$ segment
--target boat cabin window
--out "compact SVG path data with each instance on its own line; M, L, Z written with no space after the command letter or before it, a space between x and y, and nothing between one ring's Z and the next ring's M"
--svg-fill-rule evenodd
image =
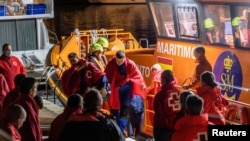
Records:
M235 44L234 43L233 33L232 28L230 11L230 7L226 5L205 5L203 9L204 9L205 18L204 21L204 25L206 36L206 43L208 44L219 45L223 45L227 46Z
M203 44L218 46L232 47L233 48L250 49L250 10L249 6L244 5L222 4L211 4L205 3L201 5L198 5L194 3L186 3L186 4L169 1L169 2L163 1L165 2L149 2L149 5L157 33L158 37L164 37L183 40L193 41L197 41Z
M171 3L155 2L150 2L149 6L152 11L152 14L157 32L158 36L171 37L175 38L176 37L175 30L174 22L173 17L172 7Z
M248 7L244 6L236 6L235 8L235 12L236 16L232 19L233 32L235 40L235 46L237 47L244 48L248 48L250 49L250 15L250 9L248 5Z
M178 6L177 9L177 14L178 26L179 38L184 39L198 40L199 39L198 28L198 24L197 8L192 6Z

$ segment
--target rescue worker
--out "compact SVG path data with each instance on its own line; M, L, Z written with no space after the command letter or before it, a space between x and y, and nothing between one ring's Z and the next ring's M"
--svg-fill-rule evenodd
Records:
M107 38L103 37L99 37L96 43L100 44L103 48L103 51L101 57L102 59L100 60L102 60L104 65L106 66L108 62L106 57L104 53L106 53L104 52L109 50L109 42Z
M109 84L106 78L105 73L96 67L93 63L88 61L84 59L79 59L77 55L78 54L71 52L68 56L68 58L73 66L64 72L62 76L62 83L63 91L68 95L75 93L79 93L80 95L85 96L84 95L88 88L94 87L98 89L104 97L107 97L109 89Z
M60 141L114 141L125 141L125 139L122 133L114 119L112 117L105 114L101 111L102 104L103 100L101 95L99 91L93 88L89 90L88 91L84 98L84 107L83 114L77 115L75 114L70 117L68 122L64 127L60 135L59 140Z
M198 88L197 89L197 94L204 99L204 108L203 112L206 113L208 113L209 121L215 124L220 124L225 125L225 122L224 111L226 111L225 107L229 104L228 102L221 93L221 90L217 83L215 82L213 73L209 71L206 71L201 74L201 78L202 86Z
M241 46L240 35L240 29L239 25L240 21L240 17L234 17L232 21L233 31L234 38L234 42L236 46L236 47L240 47Z
M109 105L111 110L111 114L115 116L118 124L120 128L124 134L128 133L128 137L133 137L137 135L137 134L141 132L141 126L144 110L143 98L145 99L146 90L146 86L144 80L140 71L134 62L126 57L125 52L120 50L116 52L114 57L109 61L107 66L105 70L107 78L110 83L111 87L111 92L109 100ZM126 127L129 123L130 121L133 128L134 133L130 130L126 132ZM128 121L128 116L130 119Z
M205 53L205 48L202 46L198 46L193 49L193 55L195 58L195 63L197 63L193 76L189 79L191 79L191 82L188 84L184 84L182 87L185 89L191 88L195 90L196 88L201 86L200 79L201 74L205 71L212 71L212 67L211 65L206 58Z
M161 83L162 85L161 89L156 95L154 99L154 111L155 111L153 123L153 133L155 141L169 141L173 130L173 122L176 116L177 112L179 112L181 108L179 101L180 91L176 86L175 88L175 81L173 72L170 70L165 70L162 72L161 79Z
M194 95L196 94L189 90L185 90L181 92L180 95L180 100L179 100L181 107L180 111L176 114L176 116L173 122L173 124L174 126L176 122L181 118L185 116L186 112L186 100L189 95Z
M26 69L20 59L15 56L12 55L12 46L9 44L4 44L2 48L2 55L0 57L0 73L4 75L9 87L9 90L13 90L15 86L14 81L15 76L20 73L26 74Z
M104 50L105 51L109 50L109 42L107 38L103 37L99 37L97 41L95 42L97 43L101 45L102 45L102 46Z
M249 49L250 45L250 29L249 29L250 27L248 27L247 22L249 25L248 19L244 17L242 18L238 17L234 17L236 18L233 18L232 23L234 36L235 38L235 42L236 46L241 47L248 47Z
M189 141L200 140L201 138L205 140L208 140L208 126L209 124L214 125L208 121L208 116L206 113L202 113L204 103L203 99L196 95L189 95L186 100L185 105L186 105L185 112L185 116L179 119L174 127L174 131L171 137L171 141Z
M206 34L209 42L211 44L221 44L226 45L225 35L224 34L222 30L218 26L214 24L214 21L210 18L206 18L204 21L204 26L207 30Z
M102 71L104 72L105 69L107 64L107 60L105 55L103 54L104 52L104 48L107 48L108 46L108 40L106 38L102 37L101 37L96 41L99 43L93 43L95 44L91 45L90 50L89 61L94 63L96 67L97 67ZM103 105L103 109L105 109L109 111L108 100L107 102L110 92L110 85L107 80L105 76L103 79L103 81L106 81L107 86L105 86L107 91L107 95L104 97L103 98L104 100ZM99 44L100 43L102 44Z
M153 94L155 94L160 90L161 86L160 80L161 76L161 75L163 71L160 65L159 64L155 64L151 67L152 77L151 82L149 86L147 87L146 91L147 95L148 93ZM156 93L154 92L154 88L156 89Z
M98 44L99 43L95 43L91 45L90 50L89 61L94 63L96 67L97 67L102 71L104 72L106 66L103 61L101 56L102 56L103 49L102 45Z

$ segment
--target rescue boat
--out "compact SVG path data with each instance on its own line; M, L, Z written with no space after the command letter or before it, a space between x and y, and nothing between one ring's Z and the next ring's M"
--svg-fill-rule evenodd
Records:
M46 71L47 77L47 81L50 86L54 91L64 105L65 105L67 101L67 97L61 89L60 82L61 76L64 71L70 67L70 63L67 56L71 51L77 53L80 58L89 53L90 45L94 43L99 37L104 37L108 38L109 42L109 51L105 52L107 59L111 58L117 50L125 50L127 55L132 55L136 54L135 58L139 59L140 58L139 54L142 57L149 56L143 59L151 60L152 65L154 61L152 60L153 56L154 48L144 48L140 45L143 43L148 44L148 40L144 39L137 41L133 35L129 32L126 32L121 29L110 29L88 30L81 30L75 29L75 31L71 33L71 35L67 37L62 37L63 39L54 46L49 52L47 56L46 63L47 73Z
M148 41L145 39L136 40L130 32L126 32L121 29L76 30L69 36L62 37L62 40L55 45L49 52L46 59L47 75L47 81L50 86L62 103L66 104L67 97L62 91L60 83L60 79L63 72L71 66L67 58L68 53L73 52L77 53L80 58L89 52L90 45L94 43L98 37L106 37L109 41L109 50L104 53L108 59L114 56L115 52L120 49L125 51L127 57L135 61L143 76L147 85L151 84L151 67L156 63L160 64L163 69L169 69L173 71L180 84L183 85L188 82L193 72L196 65L192 51L195 46L203 45L206 49L206 57L212 65L216 80L222 89L221 92L229 101L230 105L225 113L227 124L232 124L236 125L243 124L250 124L250 100L249 96L250 90L249 72L248 71L250 62L248 58L250 51L246 39L242 37L247 30L250 30L250 27L246 27L246 16L237 21L233 21L235 14L231 17L222 13L229 13L230 8L235 9L240 8L242 12L249 15L249 7L243 4L249 4L248 0L234 1L232 0L228 2L223 0L223 4L227 6L221 6L221 0L215 0L211 3L207 0L192 0L188 1L176 0L146 0L155 26L157 37L157 41L155 46L148 45ZM209 43L206 36L206 28L211 28L215 26L216 22L206 23L202 23L205 21L204 17L209 16L209 10L214 10L214 4L217 8L219 15L218 22L224 26L222 31L225 36L222 41L215 44ZM153 126L152 126L154 111L152 105L156 91L152 94L148 94L145 100L145 109L143 129L143 133L152 137ZM236 35L232 34L236 27L239 29L239 38L240 43L235 42ZM144 41L147 46L141 46ZM233 5L230 3L237 3L237 5ZM200 14L205 12L205 15Z

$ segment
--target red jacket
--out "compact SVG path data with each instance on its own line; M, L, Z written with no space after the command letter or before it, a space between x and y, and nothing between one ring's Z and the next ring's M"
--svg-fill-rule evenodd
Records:
M86 81L86 85L89 87L97 86L97 84L100 79L101 78L106 74L102 71L91 62L89 62L87 66L83 69L81 76L82 77L83 77L85 83Z
M21 95L19 89L20 88L15 87L12 91L8 92L4 100L3 107L4 108L10 104L14 101Z
M38 113L37 105L33 97L31 97L27 95L22 95L13 103L16 104L20 104L25 110L27 114L27 117L23 125L19 130L20 133L22 137L23 141L42 141L42 132L40 126L40 121Z
M160 83L161 79L161 75L163 71L164 70L154 70L156 71L152 72L152 78L150 86L147 87L147 92L146 93L152 94L156 94L154 92L154 88L156 88L156 93L160 90L161 86L161 81Z
M195 71L193 75L192 85L191 83L190 87L191 87L195 89L196 89L196 88L201 86L200 82L200 78L201 74L205 71L211 71L212 73L212 67L210 63L208 61L205 56L202 57L196 60L196 64L197 62L198 64L195 69Z
M1 73L0 75L0 112L1 112L4 105L4 100L6 96L9 91L9 88L5 78Z
M70 68L64 72L61 79L62 81L62 86L63 90L66 95L70 95L78 92L82 80L84 81L87 87L93 87L101 77L105 75L105 73L100 70L91 62L87 62L86 60L80 59L79 58L79 62L75 65ZM84 65L87 65L83 68L80 68Z
M145 91L146 86L143 78L140 71L137 67L135 63L131 60L127 58L125 60L125 70L127 75L128 76L124 77L119 73L118 67L114 56L109 62L106 67L105 72L108 80L111 86L111 94L109 100L110 108L113 109L120 109L119 92L118 94L119 87L123 85L129 81L131 82L133 87L132 90L132 95L137 94L143 98L144 100L146 95L146 89Z
M154 121L153 126L155 127L169 129L171 130L173 125L173 121L176 116L176 113L180 111L181 106L179 102L180 92L180 90L175 87L174 84L175 82L173 81L163 86L162 86L161 90L157 93L154 99L154 112L155 110Z
M220 100L224 100L220 98L224 96L221 95L220 88L212 88L208 86L205 86L197 88L197 94L201 97L203 98L204 102L204 108L203 112L206 113L208 113L209 119L209 121L215 124L225 124L225 119L223 115L220 110L220 108L224 108L221 106L223 106L222 104L223 102L226 106L228 104L227 101L222 101Z
M79 88L81 79L80 74L81 73L77 70L81 67L80 64L76 64L78 65L72 66L67 70L66 69L62 75L61 79L62 87L64 94L68 95L68 96L74 93L76 93Z
M171 138L171 141L200 141L200 137L204 137L205 140L208 140L207 131L208 133L208 123L209 125L208 119L208 115L206 114L205 114L198 116L188 115L183 117L177 121L174 127L174 132Z
M9 86L10 90L13 90L15 86L14 81L15 76L18 74L23 73L21 74L26 74L26 70L22 62L16 57L15 56L7 57L5 55L1 55L0 58L0 73L4 75Z
M6 122L8 121L3 120L2 122L1 120L0 127L2 129L11 136L12 140L13 141L22 141L22 140L21 136L19 132L13 125L14 124L8 123Z

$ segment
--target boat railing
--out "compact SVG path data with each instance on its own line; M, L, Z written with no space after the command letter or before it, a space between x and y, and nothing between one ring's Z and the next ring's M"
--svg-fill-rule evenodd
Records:
M94 31L98 34L102 34L101 33L105 35L106 34L113 33L117 33L121 31L124 31L124 29L106 29L102 28L104 29L92 30L80 30L80 31L76 29L74 30L75 31L70 34L78 34L83 35L81 34L85 35L88 34L92 34L90 33Z

